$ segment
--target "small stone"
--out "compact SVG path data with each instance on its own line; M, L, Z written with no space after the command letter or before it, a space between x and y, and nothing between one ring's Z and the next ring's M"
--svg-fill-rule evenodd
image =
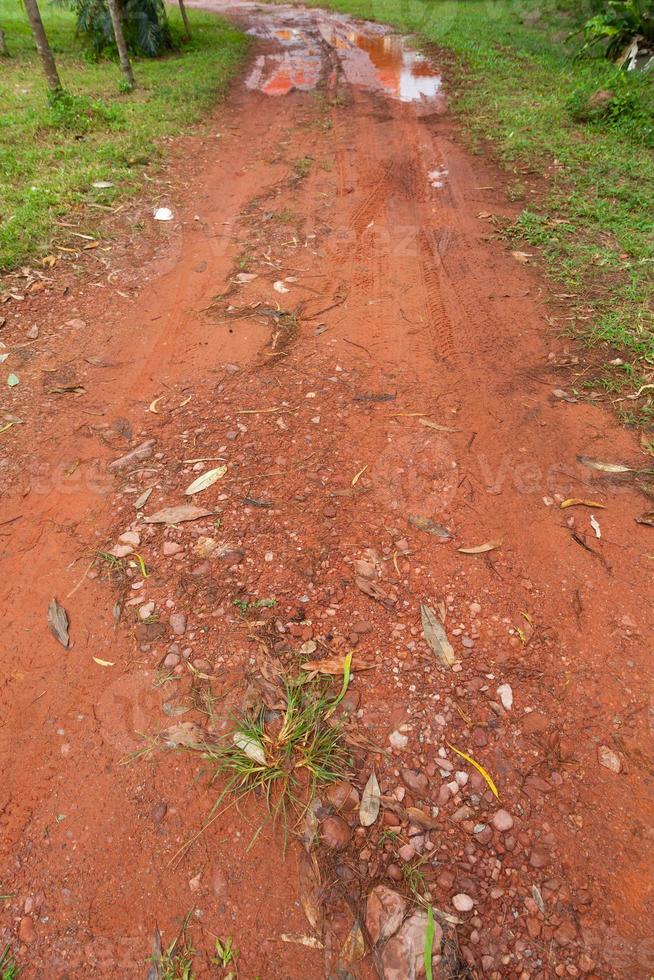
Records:
M389 743L393 748L400 749L406 748L408 741L408 737L396 730L391 733L388 738Z
M123 544L131 545L133 547L138 547L140 544L140 535L135 531L129 530L124 532L119 536L118 541Z
M33 340L38 339L39 333L39 329L37 325L33 325L33 326L29 328L26 335L28 339Z
M565 919L554 932L554 938L558 945L564 946L574 942L577 937L577 927L571 919Z
M403 921L407 908L406 902L399 894L383 885L379 885L372 890L368 897L366 907L366 927L373 945L387 940L395 933Z
M171 614L169 620L171 628L176 635L180 636L184 635L186 628L186 615L182 613L176 612Z
M164 666L168 668L173 668L177 666L180 662L181 658L178 654L169 652L166 656L164 660Z
M549 853L543 848L537 847L532 850L529 858L529 862L532 867L540 869L546 867L549 862Z
M34 924L32 918L29 916L22 916L19 926L18 935L21 942L27 945L31 945L37 938Z
M131 545L125 544L116 544L110 549L109 554L119 559L125 558L126 557L133 553L133 549Z
M331 816L323 820L320 827L320 835L323 843L329 848L333 850L341 850L349 844L352 835L351 830L347 823L341 818L337 816Z
M154 613L155 605L154 601L149 601L140 607L138 613L139 617L142 621L148 619Z
M167 540L163 542L162 552L164 556L172 556L177 554L183 551L183 546L176 542Z
M326 795L333 807L339 810L351 811L359 807L359 794L355 787L345 780L341 780L329 786Z
M228 886L228 882L225 874L220 868L216 868L211 877L211 889L215 897L218 899L222 898L226 893Z
M512 829L514 822L513 818L509 812L504 809L499 809L494 815L492 819L492 823L495 829L502 833L504 833Z
M455 909L460 912L468 912L472 910L474 906L474 901L470 896L464 893L459 893L452 898L452 904Z
M389 878L394 881L398 882L402 881L404 876L401 867L395 863L391 863L387 869L387 874Z
M159 802L152 807L150 815L154 823L159 824L162 822L166 815L167 811L167 804L164 802Z
M407 788L419 797L425 797L429 788L429 781L426 775L416 770L408 769L401 769L401 777Z
M416 849L412 844L408 843L399 848L398 854L402 861L407 863L413 860L416 855Z
M522 721L522 729L525 734L541 734L547 730L548 726L548 721L544 714L537 711L533 711L525 715Z
M427 927L427 912L419 911L407 918L395 935L388 940L381 953L381 963L383 980L407 980L424 976L424 961L425 935ZM433 924L434 933L431 947L436 952L440 950L443 936L442 929L438 923Z
M511 686L505 683L498 686L497 693L503 706L507 711L511 710L513 703L513 692Z
M65 322L65 325L70 327L74 329L84 329L86 326L86 322L79 318L73 318Z
M621 758L612 750L606 746L600 746L598 749L598 760L601 765L617 775L621 770Z

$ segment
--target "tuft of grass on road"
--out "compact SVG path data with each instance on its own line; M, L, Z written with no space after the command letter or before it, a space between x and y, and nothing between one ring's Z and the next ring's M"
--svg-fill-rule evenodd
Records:
M72 97L53 109L48 104L45 84L22 5L11 0L0 0L0 25L4 28L11 56L0 63L0 272L49 252L56 222L81 205L109 205L142 189L145 167L162 159L160 141L183 131L224 94L229 80L240 67L249 45L246 37L213 14L190 10L193 40L166 58L134 60L137 87L132 93L119 92L120 72L117 63L107 60L93 61L83 40L75 35L75 16L67 9L43 2L42 14L64 86ZM85 213L91 230L103 210L90 207ZM178 11L171 10L168 14L177 37L182 33ZM111 181L115 187L99 190L91 187L94 181Z
M385 22L446 50L451 105L462 117L471 143L480 152L490 144L500 162L515 173L508 195L524 204L521 214L507 233L541 249L549 272L570 298L571 328L588 343L604 343L622 354L624 366L605 366L607 387L640 386L654 362L654 153L654 85L651 78L628 77L603 59L574 60L574 46L564 40L574 25L547 11L552 0L531 4L500 0L307 0L308 4L328 6L363 18ZM611 113L604 118L582 121L588 96L601 89L612 89L616 95ZM606 347L599 352L607 362L615 356ZM537 192L531 195L529 177L537 177Z

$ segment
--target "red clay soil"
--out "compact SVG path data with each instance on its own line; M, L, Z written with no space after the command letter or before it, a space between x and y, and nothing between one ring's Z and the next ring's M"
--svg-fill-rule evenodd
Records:
M149 962L156 927L169 946L187 916L196 978L228 974L210 961L216 938L234 937L240 977L420 976L423 958L394 974L379 947L372 954L365 898L380 883L411 899L411 882L437 910L434 976L648 978L654 969L651 860L654 745L651 675L651 528L634 520L650 508L641 477L590 468L578 456L648 468L636 438L601 407L558 397L582 368L551 325L551 297L534 269L515 260L481 214L510 215L501 174L484 159L468 156L440 95L409 80L429 73L378 28L359 28L333 15L246 7L240 16L257 31L248 87L238 83L203 133L171 144L169 169L154 182L153 197L116 214L101 247L42 272L6 278L3 339L19 386L5 389L3 433L1 515L4 626L0 726L2 848L0 944L10 943L27 979L165 976ZM220 815L181 856L178 850L201 829L222 787L201 753L172 748L170 727L191 721L207 739L230 731L233 716L301 657L342 657L352 649L355 668L341 721L353 754L351 783L359 794L374 767L385 801L370 829L322 796L316 869L300 842L267 825L252 844L266 808L253 799ZM445 668L422 636L421 602L442 621L457 662ZM158 509L183 503L209 509L212 516L173 526L146 522ZM54 595L69 613L71 646L66 650L48 630L47 608ZM183 492L198 474L225 463L226 475L192 498ZM115 569L94 557L130 530ZM485 780L452 746L474 758L495 780L498 801ZM108 465L147 440L155 441L122 469ZM367 943L341 944L359 920ZM154 205L172 208L172 222L154 222ZM488 542L498 545L476 555L459 551ZM569 497L598 502L561 509Z

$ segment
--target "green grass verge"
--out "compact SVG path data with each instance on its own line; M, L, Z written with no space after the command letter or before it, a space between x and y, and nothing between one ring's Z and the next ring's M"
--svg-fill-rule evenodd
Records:
M50 250L55 220L84 204L110 204L143 188L143 167L161 158L160 139L183 131L225 92L228 81L241 65L249 45L246 37L214 15L194 10L189 11L194 39L177 53L164 58L136 60L134 66L138 87L131 93L119 93L120 73L117 63L107 60L93 62L82 39L75 36L75 18L69 10L42 2L42 14L65 88L73 95L72 102L52 110L48 104L45 83L22 6L15 0L0 0L0 25L5 31L11 58L0 60L0 270L7 270ZM171 23L177 36L181 35L181 22L177 10L170 10ZM84 213L91 229L102 211L91 207ZM93 181L113 181L114 187L103 191L92 188Z
M451 103L463 120L472 145L481 151L490 143L498 159L516 174L509 183L510 196L524 201L524 209L508 233L542 249L550 275L563 287L555 291L573 294L570 313L580 312L573 327L588 342L606 341L630 362L623 367L607 367L607 385L638 384L654 359L653 305L654 237L654 79L626 77L603 59L573 60L574 47L564 41L572 26L551 15L538 14L539 4L499 0L307 0L365 18L385 22L441 46L458 57L447 58ZM612 89L617 93L609 115L589 122L575 121L588 95L600 89ZM529 179L519 172L526 169L545 176L544 190L529 201Z

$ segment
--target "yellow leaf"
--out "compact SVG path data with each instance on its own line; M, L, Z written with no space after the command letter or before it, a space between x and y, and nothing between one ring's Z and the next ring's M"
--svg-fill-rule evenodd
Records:
M495 784L488 772L469 755L455 747L451 743L447 742L448 747L461 757L470 763L473 767L477 769L484 778L488 784L495 797L499 799L499 793Z
M165 397L164 395L159 396L152 401L149 406L149 411L154 414L158 414L157 403Z
M565 509L574 506L584 506L605 509L605 505L593 500L577 498L569 498L560 503L560 509Z
M362 475L367 469L369 464L366 464L361 470L356 473L351 482L351 486L355 486L359 479Z
M91 658L99 665L105 667L115 666L114 662L110 662L96 657Z

